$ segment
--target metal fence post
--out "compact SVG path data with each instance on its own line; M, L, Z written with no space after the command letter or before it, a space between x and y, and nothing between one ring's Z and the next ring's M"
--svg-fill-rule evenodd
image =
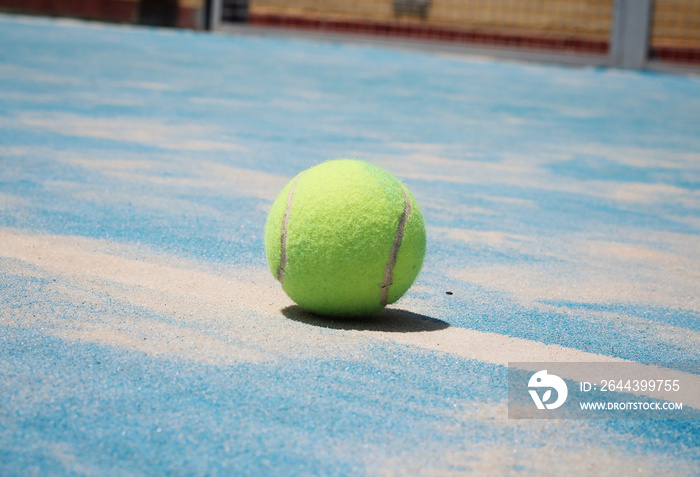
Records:
M223 5L223 0L209 0L209 7L208 30L213 31L217 30L221 25Z
M610 42L610 63L614 66L629 68L640 68L644 67L648 58L653 0L615 0L613 19Z

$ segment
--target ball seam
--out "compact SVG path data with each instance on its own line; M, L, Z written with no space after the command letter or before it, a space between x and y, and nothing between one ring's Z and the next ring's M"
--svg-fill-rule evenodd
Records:
M392 247L390 251L389 259L385 267L384 274L384 279L381 285L381 291L380 300L382 306L386 306L388 299L389 289L393 282L393 270L397 262L398 254L404 234L406 224L412 212L411 202L405 188L402 185L402 190L404 197L404 209L399 221L399 222Z
M293 183L288 196L282 223L280 238L280 262L277 271L277 280L283 284L285 271L288 261L286 246L289 218L296 186L301 176L298 176Z

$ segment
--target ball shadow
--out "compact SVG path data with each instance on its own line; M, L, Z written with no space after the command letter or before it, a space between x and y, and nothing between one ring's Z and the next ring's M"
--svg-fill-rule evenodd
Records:
M282 314L289 319L309 325L327 328L344 330L374 331L400 333L435 331L446 329L450 326L447 322L424 315L404 310L389 308L369 317L330 317L318 315L307 311L298 306L292 305L281 310Z

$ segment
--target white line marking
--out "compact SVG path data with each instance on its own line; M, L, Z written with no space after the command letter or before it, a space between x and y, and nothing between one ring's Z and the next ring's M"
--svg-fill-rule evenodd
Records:
M246 327L238 331L241 339L251 340L264 331L255 318L248 318L246 312L279 317L281 308L290 303L281 291L249 279L231 279L202 271L177 268L145 260L136 260L93 250L105 245L101 241L69 236L42 236L28 235L0 228L0 257L14 258L63 275L72 280L90 277L98 277L112 282L143 287L146 296L150 292L163 292L182 297L192 297L204 302L216 304L220 313L238 312L237 319L242 320ZM353 338L363 337L379 341L402 344L418 348L443 352L464 358L504 366L511 362L633 362L618 358L586 352L578 349L492 333L449 326L443 330L405 333L370 331L337 331L345 336L335 344L342 348L346 357L356 342ZM677 396L684 406L700 409L700 376L675 370L664 370L665 380L672 376L682 380L683 390ZM319 335L306 328L289 337L295 344L295 348L310 344L307 339L319 340ZM652 377L659 375L659 367L638 363L639 369ZM584 372L560 377L580 381L592 380ZM280 332L274 323L270 321L269 337ZM335 334L326 334L322 339L329 340ZM140 306L153 306L149 300ZM675 327L677 334L686 330ZM132 291L119 298L127 299ZM170 304L169 309L182 305ZM151 299L158 299L155 293Z

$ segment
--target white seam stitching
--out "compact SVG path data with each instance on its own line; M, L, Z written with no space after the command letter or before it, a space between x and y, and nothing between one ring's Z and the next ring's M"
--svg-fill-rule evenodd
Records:
M284 275L288 260L286 246L289 217L293 200L293 198L296 186L301 176L300 176L295 179L290 190L287 200L281 231L281 236L280 263L277 269L277 280L282 284L284 280Z
M384 280L381 286L381 302L382 306L386 306L388 299L389 288L393 283L393 270L396 264L399 249L401 245L406 224L411 213L412 212L410 200L406 191L402 186L402 190L404 197L404 210L400 218L397 230L391 250L389 260L385 268L384 276Z

